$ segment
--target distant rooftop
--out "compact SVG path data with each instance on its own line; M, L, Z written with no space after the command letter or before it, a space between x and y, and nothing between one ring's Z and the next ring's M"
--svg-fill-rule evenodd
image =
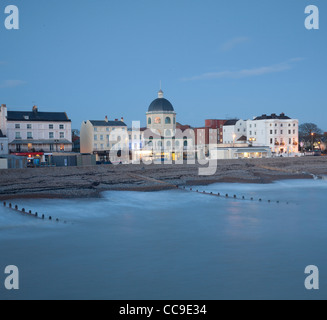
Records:
M32 111L8 111L7 116L7 120L10 121L26 121L30 122L37 121L58 122L71 122L71 120L70 120L65 112L39 112L37 107L35 106L34 106Z
M225 121L227 122L223 125L226 126L232 126L236 125L236 123L240 120L237 119L233 119L235 120L231 120Z
M108 126L109 127L117 126L123 127L127 127L127 125L122 121L107 121L103 120L103 121L94 120L90 120L91 124L96 127L104 127Z
M279 114L281 115L274 114L268 115L265 114L261 116L254 118L254 120L271 120L275 119L284 120L290 120L291 118L287 116L283 113Z

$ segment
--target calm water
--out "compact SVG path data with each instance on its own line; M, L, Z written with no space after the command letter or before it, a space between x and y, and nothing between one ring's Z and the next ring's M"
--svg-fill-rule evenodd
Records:
M69 221L66 225L23 217L0 206L0 299L327 299L327 240L326 181L284 181L269 185L218 184L198 189L257 198L262 198L265 202L223 199L176 190L152 193L120 192L108 192L103 194L103 199L93 200L22 200L14 202L23 207ZM309 292L304 289L304 268L312 263L320 268L320 291ZM6 291L3 286L5 266L10 264L18 266L20 270L20 290L13 292ZM266 200L281 200L280 204L275 203L268 204Z

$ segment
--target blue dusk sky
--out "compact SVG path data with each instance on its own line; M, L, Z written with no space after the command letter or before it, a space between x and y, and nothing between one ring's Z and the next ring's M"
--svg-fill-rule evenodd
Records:
M102 120L107 115L112 119L123 117L130 127L132 120L140 120L145 126L145 114L149 105L157 96L161 79L165 97L173 103L180 123L203 127L205 118L236 118L249 119L259 115L283 112L303 122L314 122L327 132L327 89L326 85L327 65L327 1L323 0L101 0L58 0L54 1L34 0L3 0L0 4L0 103L7 104L9 110L31 110L34 103L43 111L66 111L73 122L73 128L79 128L83 119ZM4 28L5 5L16 5L20 11L20 29L8 31ZM320 12L320 29L308 31L304 26L305 15L304 10L307 5L317 5Z

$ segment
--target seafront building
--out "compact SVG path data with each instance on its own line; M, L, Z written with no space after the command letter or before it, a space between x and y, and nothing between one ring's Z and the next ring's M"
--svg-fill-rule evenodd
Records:
M299 121L296 119L292 119L283 113L279 115L275 114L267 115L263 115L247 121L247 136L252 146L256 147L269 146L274 155L293 155L299 153Z
M247 122L248 121L235 119L236 120L230 120L226 121L223 127L223 143L225 144L246 143L247 141Z
M82 154L92 154L96 155L96 160L100 162L109 162L111 150L116 150L118 155L118 152L126 152L126 150L129 150L129 140L127 126L125 123L123 118L120 120L117 119L110 121L106 115L105 120L88 120L83 122L81 126L80 135L80 150Z
M40 153L66 151L72 151L71 121L65 112L40 112L36 106L33 107L32 111L8 111L6 105L1 105L0 110L0 128L3 134L6 135L9 141L9 152L19 155L21 153Z

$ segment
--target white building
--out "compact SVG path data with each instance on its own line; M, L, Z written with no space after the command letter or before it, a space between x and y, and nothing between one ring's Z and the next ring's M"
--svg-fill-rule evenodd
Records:
M269 146L274 154L282 155L283 154L295 154L299 152L298 146L299 138L299 121L288 117L283 113L279 115L273 114L269 116L263 115L247 121L247 135L248 139L252 144L254 146Z
M84 121L81 126L80 137L81 144L80 146L82 154L95 154L97 157L97 161L102 161L106 162L109 161L109 154L112 149L119 151L120 150L129 150L129 143L127 127L122 117L120 121L117 119L113 121L109 121L107 116L105 120L101 121L91 120Z
M3 134L1 129L0 132L0 156L3 155L7 155L9 152L8 144L9 142L8 138L4 135Z
M9 151L13 153L35 152L72 151L72 140L71 121L65 112L40 112L36 106L33 107L32 111L7 111L6 105L1 105L0 110L0 128L2 131L3 135L6 135L9 141Z
M229 144L240 143L241 141L246 143L247 137L247 121L243 120L229 120L224 124L223 129L223 143L225 144Z
M210 150L210 159L214 160L218 160L241 159L248 159L267 158L271 157L271 149L268 147L228 147L226 148L222 147L218 147Z

